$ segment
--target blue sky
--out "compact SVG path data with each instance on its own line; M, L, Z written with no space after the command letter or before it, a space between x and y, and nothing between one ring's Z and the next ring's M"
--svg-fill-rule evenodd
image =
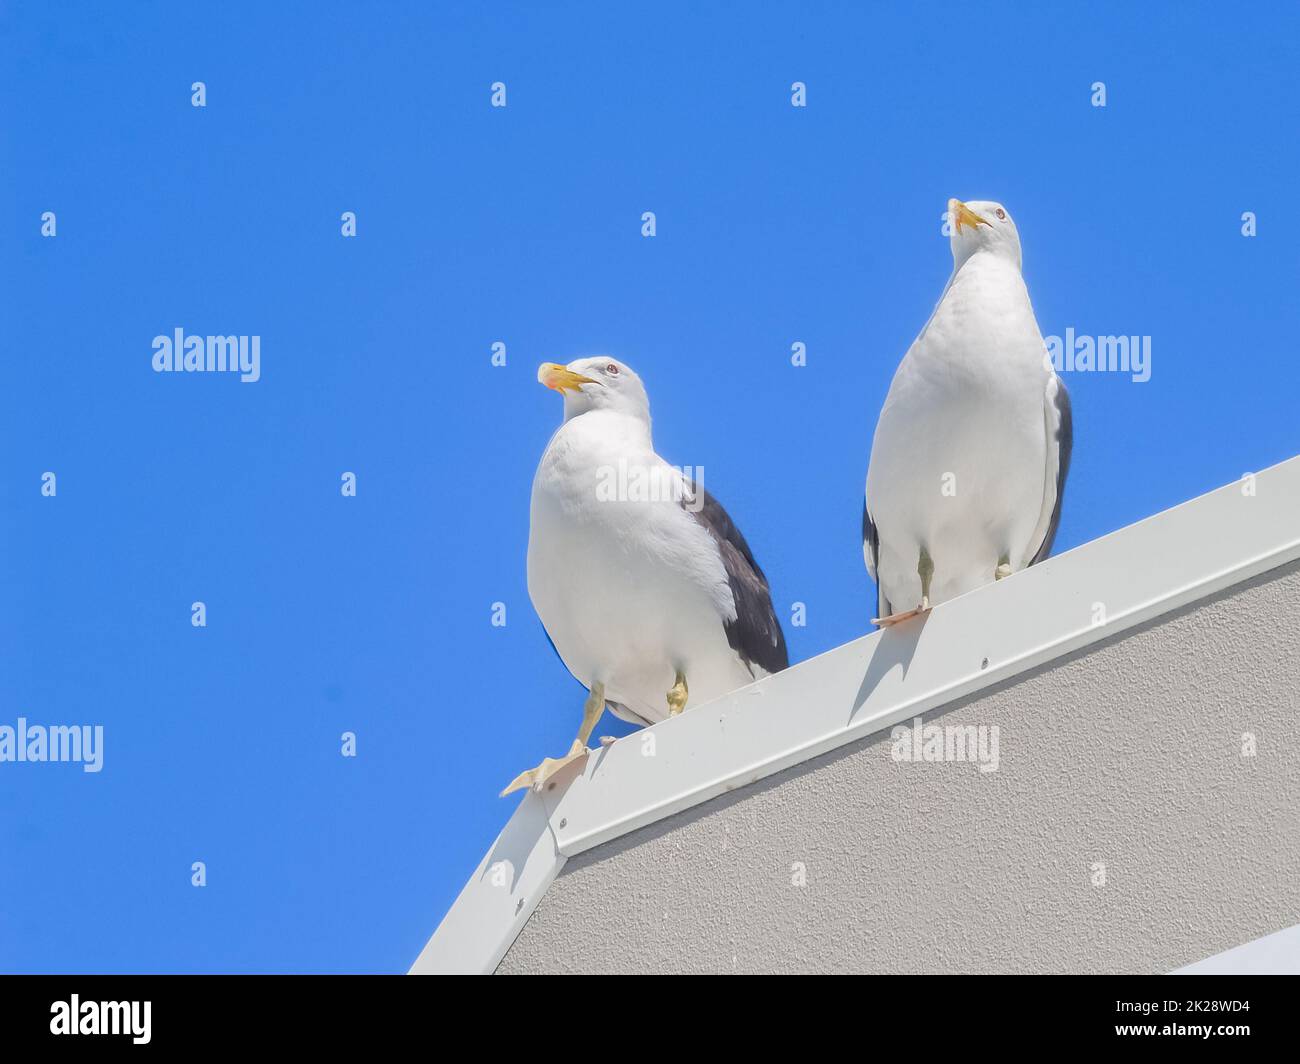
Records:
M1125 5L656 5L9 4L0 9L0 276L6 331L0 406L0 723L103 724L104 768L0 763L0 971L405 971L517 802L496 794L518 771L568 747L584 693L554 656L527 599L524 565L531 475L561 408L534 380L537 363L608 352L638 369L650 392L658 449L671 463L700 465L765 565L795 661L863 634L874 606L859 542L861 494L874 422L895 366L938 298L951 264L939 223L948 197L1001 199L1018 219L1029 287L1043 332L1151 336L1151 379L1069 374L1077 434L1058 552L1299 452L1295 213L1300 20L1295 6ZM261 381L151 371L152 339L175 330L261 336ZM492 82L506 82L508 107L490 107ZM358 474L357 497L340 496L342 472ZM807 627L787 623L794 601L807 603ZM807 83L807 107L789 105L793 81ZM357 757L340 756L342 732L357 733ZM194 600L207 603L207 628L190 625ZM207 107L191 107L192 82L206 82ZM41 497L43 472L57 473L57 497ZM192 862L206 862L207 887L191 886ZM351 210L359 235L341 237L340 213ZM789 364L793 342L807 344L807 366ZM1091 106L1093 82L1106 82L1107 107ZM645 210L657 214L656 237L640 236ZM56 212L57 236L41 237L44 211ZM1258 236L1241 235L1244 211L1256 212ZM506 343L507 366L489 364L494 342ZM507 605L506 627L489 624L495 601Z

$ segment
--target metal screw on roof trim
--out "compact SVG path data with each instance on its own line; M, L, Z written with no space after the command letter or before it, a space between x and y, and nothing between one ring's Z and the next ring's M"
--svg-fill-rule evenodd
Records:
M562 818L560 822L560 828L565 828L567 825L567 818Z
M987 668L989 663L988 658L986 657L982 660L981 667L982 670Z
M516 910L516 915L520 912L524 903L524 899L520 898L517 903Z

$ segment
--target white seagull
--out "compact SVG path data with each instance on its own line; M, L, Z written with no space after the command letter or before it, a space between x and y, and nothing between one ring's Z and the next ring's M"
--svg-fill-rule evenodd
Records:
M931 606L1032 565L1048 556L1057 529L1072 447L1072 417L1067 390L1054 371L1021 275L1021 247L1016 226L1006 209L996 202L949 200L954 270L933 312L896 371L876 428L867 478L863 525L863 547L867 568L878 588L878 624L890 625L927 611Z
M589 690L580 728L568 754L520 774L501 794L530 786L538 790L560 767L588 755L587 742L607 703L619 718L645 726L736 689L788 665L784 636L772 606L768 584L744 538L721 505L693 479L664 461L653 449L648 397L640 379L627 365L605 356L539 367L538 381L564 395L564 420L544 452L533 482L527 569L529 596L557 653L572 674Z

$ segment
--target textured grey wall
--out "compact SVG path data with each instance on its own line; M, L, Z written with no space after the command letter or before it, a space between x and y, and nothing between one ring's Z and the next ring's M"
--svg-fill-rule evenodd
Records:
M926 717L926 723L999 726L1000 769L982 774L974 764L894 762L888 732L827 755L578 856L554 883L498 969L503 972L1163 972L1300 921L1300 565L1291 565ZM1243 733L1257 737L1257 756L1242 756ZM1095 862L1105 863L1105 886L1092 885ZM792 885L796 862L806 868L806 886Z

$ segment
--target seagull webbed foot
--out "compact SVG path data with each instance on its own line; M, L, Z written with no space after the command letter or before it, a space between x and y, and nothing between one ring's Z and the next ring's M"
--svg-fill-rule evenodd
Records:
M530 787L535 791L540 792L547 780L565 766L579 760L586 758L590 752L582 742L575 739L568 754L558 759L546 758L536 767L519 774L500 794L500 798L514 791Z
M907 611L897 612L881 618L872 618L872 623L882 628L888 628L927 613L932 609L927 597L917 607Z
M568 754L559 759L546 758L536 767L520 774L500 793L500 798L514 791L530 787L535 791L540 792L547 780L567 765L587 757L590 752L586 745L591 733L604 710L604 682L593 682L584 705L582 724Z
M895 613L879 618L873 618L873 623L883 628L892 626L930 612L931 607L929 598L934 570L934 564L927 548L922 546L919 552L917 570L921 586L921 601L917 607L908 611Z

